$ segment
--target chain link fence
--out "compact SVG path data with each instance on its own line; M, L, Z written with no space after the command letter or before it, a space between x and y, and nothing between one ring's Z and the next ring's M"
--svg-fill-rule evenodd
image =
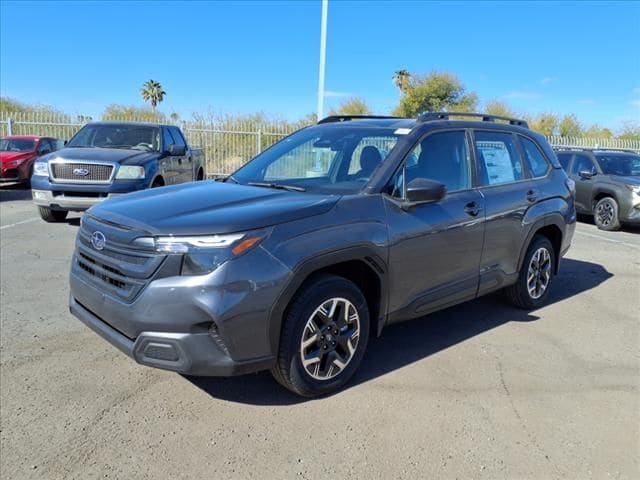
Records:
M305 126L304 122L293 123L284 121L267 121L256 118L240 118L231 116L209 117L187 121L163 121L158 123L171 123L181 127L191 146L203 148L206 161L206 173L208 177L224 176L230 174L250 159L274 143L300 128ZM14 113L0 112L0 136L11 135L33 135L48 136L64 140L71 138L83 125L94 119L86 116L73 116L52 112L38 112ZM635 140L565 137L551 136L547 139L553 146L591 148L602 148L632 150L640 152L640 141ZM149 121L148 119L116 118L112 117L108 120L133 121Z

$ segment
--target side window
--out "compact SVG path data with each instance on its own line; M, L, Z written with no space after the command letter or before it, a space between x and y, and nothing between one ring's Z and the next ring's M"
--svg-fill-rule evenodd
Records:
M54 149L48 139L42 139L40 142L38 149L38 152L42 154L43 152L47 151L52 152Z
M168 128L163 128L163 146L164 150L168 149L169 145L175 144L175 142Z
M405 185L417 178L427 178L443 183L447 188L448 193L471 188L470 157L465 131L451 131L432 134L421 140L407 156L403 167L393 178L387 189L387 193L395 197L403 198Z
M519 137L533 177L541 177L547 174L549 170L549 165L541 152L534 142L526 137L521 136Z
M179 129L175 127L169 127L169 129L174 140L174 143L179 146L185 146L186 148L186 143Z
M593 162L590 157L578 153L575 157L571 170L571 174L578 175L580 171L585 171L594 172L594 166Z
M568 168L569 164L572 154L568 153L558 153L557 156L558 160L562 167L565 171L568 171Z
M522 161L515 145L513 136L509 133L484 131L474 131L475 140L476 156L479 165L481 181L483 185L498 185L518 181L525 178Z

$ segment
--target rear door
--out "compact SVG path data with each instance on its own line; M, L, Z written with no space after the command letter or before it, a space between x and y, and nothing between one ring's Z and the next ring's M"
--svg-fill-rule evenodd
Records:
M169 129L176 145L181 146L185 148L185 155L173 157L177 160L178 181L179 183L194 181L193 168L193 160L187 148L186 140L184 138L180 129L172 126Z
M537 200L534 187L529 181L527 172L520 154L515 135L508 131L486 130L478 130L473 132L476 161L481 192L484 196L486 213L486 225L484 245L480 263L480 282L479 295L498 288L506 281L508 277L517 273L519 257L527 232L522 223L527 210Z
M417 205L405 210L396 202L388 201L388 222L390 235L389 266L392 285L389 301L390 312L396 312L390 320L420 316L436 309L475 297L479 278L478 268L482 249L484 230L484 203L482 195L473 186L473 180L470 142L465 130L437 131L422 138L406 158L402 169L397 173L388 188L387 193L390 197L400 200L404 197L404 186L416 178L429 178L445 184L447 188L447 195L439 202Z
M595 165L591 157L581 153L576 153L569 172L569 177L575 181L576 187L576 197L575 201L576 209L582 213L592 213L593 185L596 179L589 177L581 176L579 172L589 172L594 176L597 172Z

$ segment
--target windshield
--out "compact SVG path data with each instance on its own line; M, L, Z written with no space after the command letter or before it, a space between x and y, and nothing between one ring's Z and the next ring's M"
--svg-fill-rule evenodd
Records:
M160 142L160 127L119 124L89 124L82 128L67 144L67 148L88 147L130 149L145 151L158 151Z
M398 138L394 128L352 126L320 125L301 130L282 140L241 168L231 176L229 180L244 184L262 184L259 186L284 187L291 187L325 193L355 193L362 190L377 167L382 163L396 143Z
M626 176L640 176L640 156L636 155L610 154L604 155L595 155L604 174Z
M2 139L0 142L0 151L21 152L32 151L35 147L35 141L28 139Z

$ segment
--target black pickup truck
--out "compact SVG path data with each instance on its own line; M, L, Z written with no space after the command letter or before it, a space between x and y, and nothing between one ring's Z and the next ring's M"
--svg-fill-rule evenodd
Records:
M181 130L177 126L137 123L96 122L86 125L71 138L64 148L40 158L34 164L32 183L33 200L38 207L41 217L48 222L63 221L69 211L83 211L108 198L118 195L144 189L204 179L204 155L202 149L190 148Z

